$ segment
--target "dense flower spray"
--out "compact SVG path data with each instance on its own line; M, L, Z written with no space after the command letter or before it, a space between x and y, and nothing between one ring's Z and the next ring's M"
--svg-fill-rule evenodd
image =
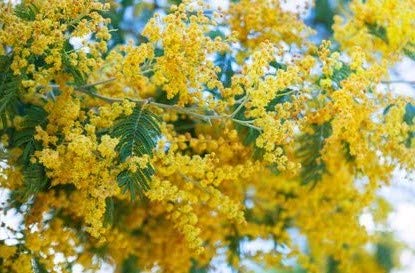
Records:
M368 233L357 218L369 208L381 224L388 207L386 201L376 196L376 190L389 182L396 167L412 172L415 168L415 107L412 98L392 95L379 88L389 76L388 68L405 56L415 57L415 2L397 0L351 1L350 10L334 18L334 40L315 45L310 41L313 31L295 13L286 11L278 0L232 1L228 11L214 10L204 2L187 0L167 7L146 3L155 13L132 40L121 43L114 14L124 9L115 2L87 0L67 1L31 0L16 4L0 0L0 116L1 154L0 185L11 193L3 210L13 210L24 216L13 241L0 239L0 272L71 272L79 265L86 272L96 272L104 260L119 272L208 272L214 258L223 253L229 266L241 273L247 270L244 261L250 260L265 268L301 268L302 272L387 273L395 266L392 253L389 264L382 263L381 251L399 248L391 238ZM247 253L242 246L257 239L273 242L273 249ZM297 244L293 229L306 239L305 247Z

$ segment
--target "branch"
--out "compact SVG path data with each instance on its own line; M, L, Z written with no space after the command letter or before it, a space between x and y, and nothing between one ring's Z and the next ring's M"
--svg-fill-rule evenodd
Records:
M127 100L141 105L145 104L155 106L164 109L176 111L176 112L186 114L210 123L213 120L217 120L222 119L224 120L229 119L236 123L240 124L244 126L252 128L259 131L262 131L262 128L250 124L254 121L248 121L236 119L235 120L234 115L219 115L215 114L211 115L202 114L183 107L155 102L148 99L144 99L122 98L116 98L104 96L90 90L90 88L98 85L102 85L110 82L116 80L113 78L98 82L77 87L74 89L79 92L87 95L104 101L108 103L123 102L121 101Z
M404 84L415 85L415 81L398 80L393 80L391 81L381 81L382 84Z

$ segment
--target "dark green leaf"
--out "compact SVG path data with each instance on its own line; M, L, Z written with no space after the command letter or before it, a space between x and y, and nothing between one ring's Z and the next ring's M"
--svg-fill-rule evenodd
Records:
M403 50L404 54L410 58L415 61L415 44L413 43L408 43L406 47Z
M234 63L234 58L229 54L218 54L215 59L214 64L219 67L220 67L221 71L218 74L218 79L223 83L224 87L229 87L231 86L232 78L233 74L234 76L234 72L232 67L232 63Z
M332 31L332 26L334 21L333 18L335 14L329 0L316 0L314 10L315 14L314 19L315 23L319 23L323 24L325 28L329 31Z
M271 61L270 63L270 67L271 66L278 70L281 69L281 70L285 70L287 69L287 65L286 65L282 63L280 63L274 60L275 61Z
M161 134L158 117L153 114L152 112L141 107L136 107L131 115L118 119L112 130L112 136L119 138L119 143L116 147L121 162L125 162L129 157L136 156L140 157L146 155L152 156L153 150L156 146ZM143 196L143 192L149 188L149 184L151 177L155 173L154 170L149 163L145 169L137 168L137 172L134 172L127 170L121 172L117 177L118 184L124 192L128 190L130 194L133 201L137 195Z
M42 191L43 190L47 187L49 181L46 175L45 169L42 164L34 163L36 164L31 164L24 168L23 172L24 182L24 187L21 192L22 196L26 199L32 195Z
M38 258L34 258L32 262L33 263L33 267L34 273L48 273L48 272L43 264L41 264Z
M25 5L26 4L19 4L14 8L15 15L24 20L29 21L33 21L36 19L36 15L38 12L39 11L37 7L33 4L29 4Z
M320 125L316 124L312 126L314 131L312 134L308 133L301 135L298 139L300 146L296 151L296 153L301 162L302 166L300 176L301 174L302 183L307 184L312 183L313 186L321 179L326 170L325 164L321 157L321 152L324 146L325 140L330 136L332 131L330 121Z
M104 215L104 226L112 226L114 222L114 202L113 197L108 197L105 199L106 207Z
M121 273L139 273L142 271L139 269L138 262L138 258L135 256L131 255L126 259L124 261L121 268Z
M366 27L367 27L369 33L377 37L386 43L388 43L388 38L386 28L382 26L375 23L366 23Z
M415 105L408 103L405 108L404 121L409 125L413 125L415 121L414 119L415 117Z
M335 69L331 78L331 80L335 82L338 88L340 88L340 83L344 80L348 78L352 73L353 72L349 66L344 63L343 63L341 67L339 69Z
M338 266L339 266L339 262L332 257L330 256L327 261L327 273L339 273Z
M389 272L394 268L393 255L393 249L389 246L385 244L379 243L376 247L376 257L377 261L385 271L385 272Z

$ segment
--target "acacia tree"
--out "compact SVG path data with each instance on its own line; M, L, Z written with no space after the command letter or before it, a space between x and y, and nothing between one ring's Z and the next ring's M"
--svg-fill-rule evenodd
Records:
M377 188L389 183L395 169L414 171L415 106L412 99L390 93L385 85L389 78L389 68L406 56L415 57L415 2L411 0L354 0L344 5L339 15L329 7L328 1L316 0L314 21L329 25L329 40L314 44L314 31L295 14L282 8L279 0L234 0L227 11L215 10L200 1L172 1L166 7L154 2L74 0L27 0L17 4L0 0L0 47L1 184L8 196L1 210L23 216L17 229L11 230L3 213L1 220L11 237L0 240L0 272L71 272L81 264L84 272L96 272L103 261L112 265L117 272L210 272L215 256L224 255L229 266L236 271L246 271L244 261L250 260L265 268L300 272L385 273L394 267L391 249L384 236L369 234L359 223L359 216L370 207L380 223L384 220L388 204L376 195ZM262 238L275 245L271 249L247 252L242 245ZM125 15L135 7L136 18L129 23ZM305 245L298 244L293 229L305 239Z

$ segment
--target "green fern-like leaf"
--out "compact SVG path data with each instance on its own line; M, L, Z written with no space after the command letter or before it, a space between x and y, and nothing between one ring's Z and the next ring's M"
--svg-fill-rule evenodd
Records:
M47 121L47 112L41 107L33 105L27 105L25 111L24 120L21 125L23 128L12 133L10 144L11 147L20 147L23 151L19 159L19 163L22 165L22 169L24 180L24 186L18 194L25 199L45 189L49 181L46 175L46 171L43 165L36 163L31 163L30 159L31 159L35 151L42 148L41 144L35 140L34 136L36 132L35 130L36 126L45 126Z
M136 156L153 155L153 150L156 146L161 134L158 117L156 116L150 111L141 107L136 107L131 115L119 119L112 130L112 136L119 138L119 144L115 147L119 154L119 158L121 162L125 162L129 157ZM138 193L141 197L144 191L148 190L151 177L155 172L152 166L149 163L146 168L140 168L135 172L127 170L122 171L117 177L118 184L124 192L129 191L131 196L131 199L134 200Z
M378 263L385 271L385 272L389 272L394 268L393 253L393 249L390 245L383 243L378 243L376 246L376 251L375 255Z
M47 271L44 265L41 263L40 262L38 258L34 258L32 261L32 262L34 273L47 273Z
M344 63L343 63L341 67L333 71L333 74L331 78L336 84L339 89L340 87L340 83L344 80L348 78L351 74L353 72L349 66Z
M35 150L40 150L41 146L34 138L36 126L45 126L47 119L47 112L42 108L34 105L26 106L26 113L24 117L24 120L21 125L23 128L19 130L14 132L11 138L11 146L15 147L19 147L23 149L23 152L19 160L25 165L29 164L31 156L32 156Z
M46 188L49 183L49 180L46 173L44 166L40 164L36 163L34 164L30 164L24 168L23 172L24 182L24 186L20 193L23 198L26 199L31 196L40 192Z
M112 197L107 197L105 200L106 205L106 209L104 215L104 226L112 226L114 222L114 209L115 209L114 205L114 201Z
M413 43L408 43L406 47L403 50L404 54L408 57L415 61L415 44Z
M336 260L331 256L330 256L327 261L327 273L339 273L339 262Z
M366 26L368 30L368 32L376 37L377 37L386 43L390 42L388 40L387 32L386 28L382 26L375 23L366 23Z
M139 269L138 262L138 258L135 256L131 255L123 261L121 269L121 273L139 273L142 271Z
M28 5L22 4L20 4L16 6L14 11L15 15L24 20L29 21L33 21L36 19L36 15L39 11L37 7L35 5L31 4L26 4Z
M221 68L220 72L217 75L218 77L225 87L227 87L231 86L231 80L234 73L232 66L232 65L235 61L233 57L229 54L218 54L216 57L215 61L215 65Z
M10 56L0 56L0 117L2 121L3 127L6 128L9 120L13 119L14 116L17 110L18 100L18 92L20 85L21 79L13 74L10 68L11 63L12 59Z
M325 139L327 139L331 134L331 124L329 122L319 125L314 125L313 128L314 132L310 134L309 133L301 135L298 140L301 146L295 151L302 164L301 174L302 184L308 184L312 183L312 187L321 179L323 175L326 171L325 163L321 158L321 152L324 146Z
M86 76L75 66L71 63L70 58L66 51L64 50L61 55L62 57L62 62L65 72L69 73L73 78L73 84L76 86L82 86L86 84ZM71 46L69 42L70 41L65 41L64 48L70 48Z

